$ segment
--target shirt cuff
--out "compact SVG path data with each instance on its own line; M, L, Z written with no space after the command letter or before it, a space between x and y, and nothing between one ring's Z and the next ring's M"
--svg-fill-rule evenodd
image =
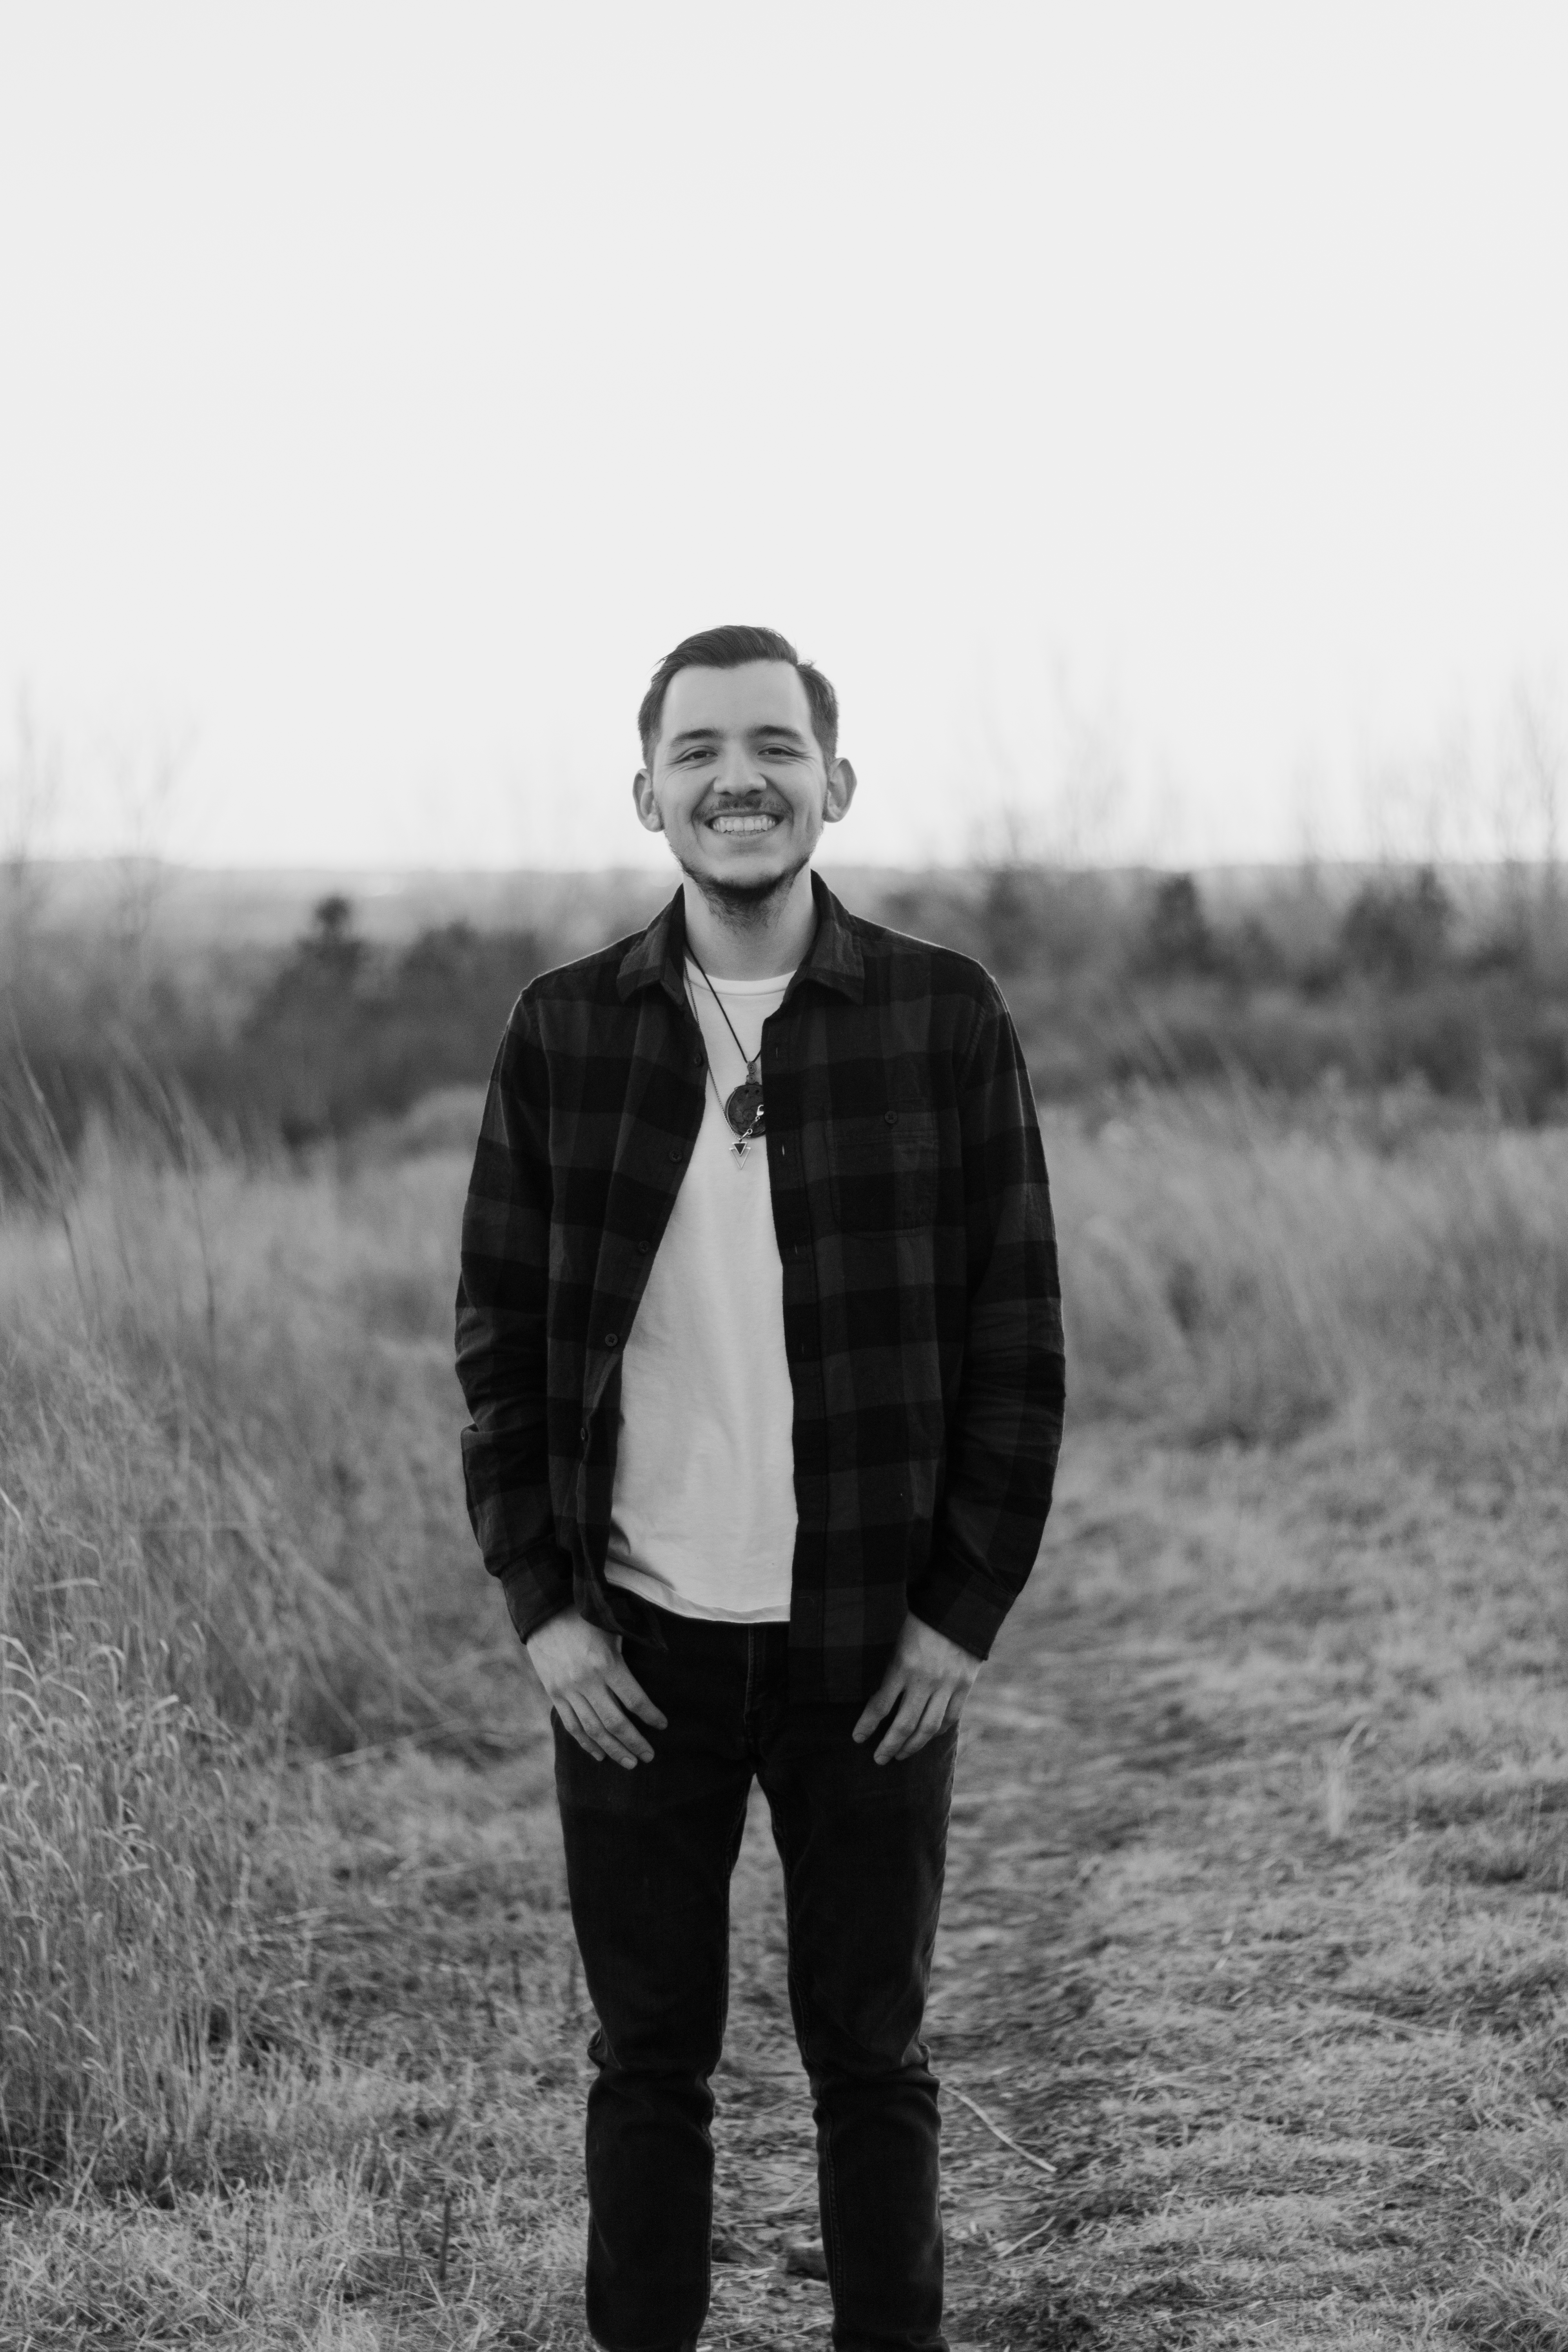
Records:
M979 1660L986 1659L1015 1597L963 1571L950 1562L938 1560L930 1564L918 1588L908 1594L908 1605L911 1613Z
M543 1563L521 1563L503 1572L500 1580L508 1612L520 1640L525 1643L538 1628L574 1601L574 1583L570 1559L562 1552Z

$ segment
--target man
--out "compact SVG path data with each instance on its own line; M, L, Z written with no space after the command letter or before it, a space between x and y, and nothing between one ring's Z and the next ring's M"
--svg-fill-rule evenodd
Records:
M587 2323L605 2352L668 2352L694 2345L709 2302L712 2095L726 2006L729 1885L753 1776L765 1791L786 1885L793 2018L815 2097L823 2234L839 2352L942 2346L937 2090L920 2034L940 1900L957 1727L967 1692L1036 1557L1049 1504L1065 1395L1058 1285L1043 1153L1022 1054L994 982L971 960L850 918L810 868L822 827L847 813L857 779L837 751L834 689L773 631L728 626L689 638L660 663L641 709L636 810L681 866L680 891L644 933L532 982L512 1013L491 1081L465 1217L457 1321L468 1501L478 1537L552 1706L571 1907L597 2023L587 2122Z

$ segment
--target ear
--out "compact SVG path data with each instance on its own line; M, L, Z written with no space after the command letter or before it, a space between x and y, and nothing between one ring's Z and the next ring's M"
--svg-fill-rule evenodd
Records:
M634 803L639 821L646 829L653 833L664 832L664 822L655 798L652 779L647 767L637 770L632 786Z
M852 764L846 759L839 758L827 767L824 813L825 823L839 822L847 812L857 788L858 779Z

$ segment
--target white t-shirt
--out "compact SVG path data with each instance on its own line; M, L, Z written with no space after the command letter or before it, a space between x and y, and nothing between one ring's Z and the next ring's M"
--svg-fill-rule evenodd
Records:
M739 1622L788 1622L796 1523L793 1448L794 1402L784 1343L782 1265L773 1225L765 1140L759 1136L738 1161L722 1100L746 1076L746 1064L704 979L689 961L686 978L710 1059L701 1127L623 1352L618 1445L607 1563L608 1580L677 1614ZM783 1002L791 974L765 980L713 983L749 1058L759 1053L763 1022Z

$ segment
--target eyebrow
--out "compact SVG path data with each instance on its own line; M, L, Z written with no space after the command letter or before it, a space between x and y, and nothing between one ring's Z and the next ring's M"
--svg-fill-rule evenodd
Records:
M809 739L803 731L784 722L763 722L747 730L749 736L781 738L795 743L805 743ZM679 731L669 739L670 748L721 740L723 730L709 727Z

